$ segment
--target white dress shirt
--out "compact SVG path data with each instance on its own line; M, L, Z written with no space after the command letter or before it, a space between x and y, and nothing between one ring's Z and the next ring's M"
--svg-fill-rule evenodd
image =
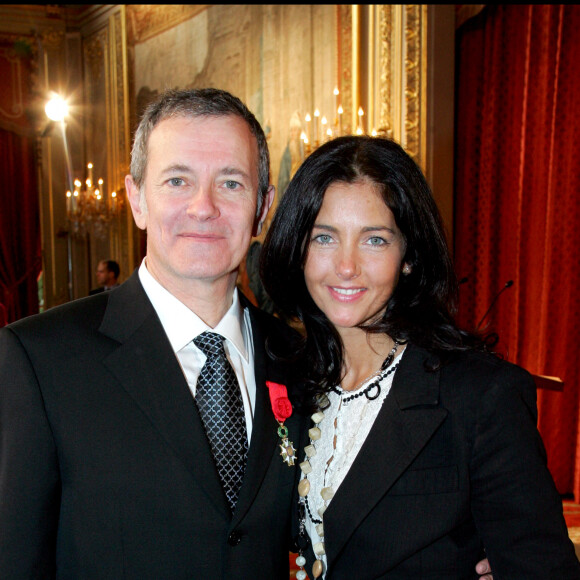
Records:
M193 344L192 340L205 331L213 332L221 335L226 339L224 345L227 357L233 368L240 386L245 412L248 440L248 444L251 437L256 394L254 366L254 350L249 310L241 307L237 289L234 290L232 304L215 328L211 328L184 304L163 287L147 270L145 257L138 271L139 277L146 293L158 315L183 372L192 394L195 398L197 380L206 359L205 355Z

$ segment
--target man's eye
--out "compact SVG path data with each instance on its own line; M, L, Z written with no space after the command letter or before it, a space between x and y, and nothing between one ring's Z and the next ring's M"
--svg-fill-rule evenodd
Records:
M236 189L240 185L237 181L231 180L227 180L225 183L226 188L231 189Z
M180 186L184 184L184 180L181 178L172 178L169 180L169 184L176 187Z

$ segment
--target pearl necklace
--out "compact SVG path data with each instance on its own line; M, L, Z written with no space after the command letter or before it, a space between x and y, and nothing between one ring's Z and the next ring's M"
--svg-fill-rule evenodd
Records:
M311 487L308 476L312 469L309 459L316 455L315 441L319 440L322 434L319 425L324 418L324 414L320 409L327 408L330 404L327 396L323 393L317 400L318 410L311 417L316 426L309 430L310 445L306 446L304 450L306 456L300 467L304 475L298 486L299 500L299 534L297 541L300 554L296 559L296 564L301 567L296 576L297 580L304 580L308 577L302 568L307 562L302 552L308 544L306 529L306 513L316 527L316 532L322 541L313 544L313 550L316 557L312 570L313 579L319 578L324 573L324 566L321 557L325 554L324 539L323 514L335 492L331 485L326 486L326 479L330 465L334 458L334 453L327 462L324 473L324 482L320 494L325 503L316 511L320 518L315 517L311 510L308 497ZM393 362L399 343L395 341L393 348L379 369L361 382L352 390L356 390L373 378L377 377L369 386L353 395L344 398L345 391L336 387L330 389L341 397L341 402L339 407L365 394L368 401L374 401L379 397L381 392L380 383L388 376L395 372L400 362L389 368ZM335 419L334 426L335 430L337 424ZM333 448L336 449L336 441Z

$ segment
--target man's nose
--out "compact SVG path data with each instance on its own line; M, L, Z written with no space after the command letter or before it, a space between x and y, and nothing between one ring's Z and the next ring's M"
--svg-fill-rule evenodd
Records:
M192 194L189 200L187 210L187 214L191 217L201 221L212 219L219 216L219 209L216 202L215 193L210 185L200 185Z

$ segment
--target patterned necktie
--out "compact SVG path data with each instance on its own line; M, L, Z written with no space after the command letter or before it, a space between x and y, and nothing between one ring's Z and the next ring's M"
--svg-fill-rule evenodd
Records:
M204 332L192 341L207 357L197 382L195 399L207 434L222 484L230 507L234 511L243 478L248 447L245 414L240 388L234 371L226 356L223 343L224 338L217 333Z

